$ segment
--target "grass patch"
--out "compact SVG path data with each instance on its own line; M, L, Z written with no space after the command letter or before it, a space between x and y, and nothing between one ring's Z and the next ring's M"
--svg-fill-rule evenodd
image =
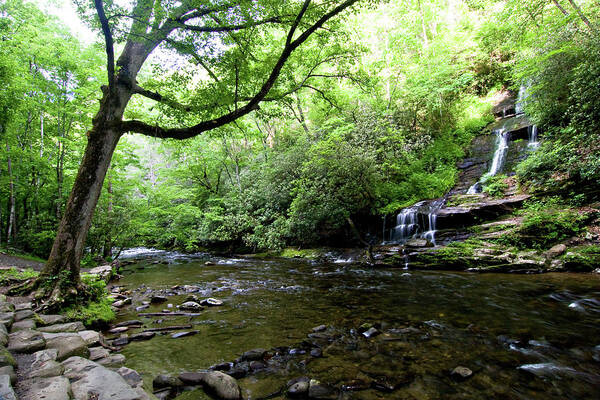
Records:
M314 259L318 258L325 253L320 249L305 249L287 248L283 250L277 255L284 258L303 258Z
M32 269L26 269L22 270L12 267L12 268L0 270L0 285L6 285L11 283L15 281L21 281L37 277L40 273Z
M71 320L81 320L86 326L97 327L104 327L111 321L115 319L115 313L111 307L113 301L108 297L108 293L106 289L106 282L94 275L86 274L82 274L81 278L83 283L87 286L89 295L88 300L84 302L73 304L61 310L61 313L65 315Z

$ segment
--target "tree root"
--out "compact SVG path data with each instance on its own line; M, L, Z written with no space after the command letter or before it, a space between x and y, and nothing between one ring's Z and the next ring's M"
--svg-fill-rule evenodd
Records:
M12 285L8 288L7 293L9 296L22 295L28 295L32 292L37 289L38 283L36 278L31 278Z
M33 302L38 306L33 310L36 312L55 312L65 306L79 301L86 300L90 297L86 287L81 283L75 287L64 287L58 282L53 282L43 281L38 278L31 278L10 286L7 292L8 295L13 296L17 295L24 296L33 295Z

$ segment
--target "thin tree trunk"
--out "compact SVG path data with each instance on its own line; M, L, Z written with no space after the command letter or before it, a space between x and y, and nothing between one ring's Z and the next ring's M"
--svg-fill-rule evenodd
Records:
M576 4L574 0L568 0L568 1L575 10L576 11L580 18L593 33L597 33L597 30L595 26L593 26L589 20L582 11L580 7Z
M562 7L558 1L559 0L553 0L553 2L556 6L565 16L569 16L569 13Z
M14 238L16 229L16 210L14 190L14 183L12 169L12 163L10 155L10 146L7 142L6 146L7 154L7 172L9 176L9 208L8 219L7 240L7 244L11 242Z

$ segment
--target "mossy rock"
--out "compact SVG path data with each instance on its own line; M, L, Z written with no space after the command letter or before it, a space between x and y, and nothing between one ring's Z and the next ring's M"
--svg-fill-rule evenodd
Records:
M11 366L16 367L17 365L16 361L10 352L5 348L0 346L0 367L9 366Z

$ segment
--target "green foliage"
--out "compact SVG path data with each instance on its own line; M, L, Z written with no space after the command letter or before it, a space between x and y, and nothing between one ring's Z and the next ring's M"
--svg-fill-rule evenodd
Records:
M80 320L87 326L96 326L103 327L115 318L115 314L111 307L112 301L108 296L106 288L106 283L101 279L94 275L86 274L82 274L81 279L86 288L87 300L83 302L72 304L60 311L71 320Z
M483 192L495 198L499 198L503 197L508 186L506 182L507 176L505 175L497 175L493 176L488 176L484 179L483 184Z
M26 269L22 270L13 267L8 269L0 269L0 285L7 285L15 281L20 281L29 279L37 277L40 273L32 269Z

